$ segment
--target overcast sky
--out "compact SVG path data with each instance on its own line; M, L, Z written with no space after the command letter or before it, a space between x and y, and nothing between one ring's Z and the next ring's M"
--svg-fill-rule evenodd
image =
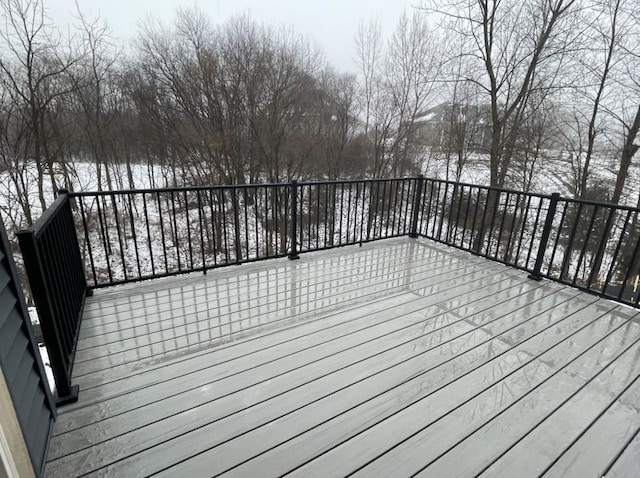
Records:
M354 39L360 20L375 17L381 22L383 33L386 37L392 32L399 17L404 10L409 10L420 0L204 0L78 0L81 10L93 16L99 12L102 18L106 20L115 37L125 42L135 34L139 20L150 13L164 20L169 20L173 17L176 7L197 5L208 14L214 23L223 22L234 15L249 12L256 21L276 26L285 25L293 26L300 33L307 34L322 50L331 64L343 71L355 71L354 54ZM44 0L45 7L54 23L64 27L72 21L75 8L74 0Z

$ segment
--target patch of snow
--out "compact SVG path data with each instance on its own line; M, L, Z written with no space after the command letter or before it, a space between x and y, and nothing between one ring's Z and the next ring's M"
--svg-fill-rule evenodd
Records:
M56 392L55 382L51 366L49 360L48 352L43 343L38 345L39 350L44 366L45 371L51 392L54 393Z
M36 308L33 306L27 308L30 318L32 324L40 324L39 319L39 317Z

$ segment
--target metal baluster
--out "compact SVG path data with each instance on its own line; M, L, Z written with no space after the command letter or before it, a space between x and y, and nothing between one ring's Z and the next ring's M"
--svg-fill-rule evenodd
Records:
M578 203L578 210L575 217L575 222L574 222L569 240L569 244L565 250L562 267L559 279L562 281L563 277L562 277L565 272L568 273L569 264L571 257L572 253L573 245L576 235L578 225L580 221L583 207L583 203Z
M583 242L583 247L582 247L577 266L576 271L573 278L572 283L575 286L578 277L582 262L584 258L591 234L599 208L598 206L594 206L594 210L592 215L590 221L586 236Z
M437 185L436 202L434 206L434 214L432 228L431 236L430 237L434 239L436 238L436 227L438 220L438 211L440 208L440 194L442 182L441 181L437 181Z
M527 269L530 262L531 255L533 250L533 243L536 237L537 230L543 202L543 198L540 198L536 214L536 218L533 227L531 235L531 239L529 245L526 262ZM535 264L534 267L535 270Z
M216 215L214 211L214 204L213 189L208 189L209 203L210 212L211 220L211 235L212 241L211 239L213 253L214 267L218 266L217 259L218 245L216 239Z
M517 215L518 213L518 209L520 202L521 198L521 194L516 193L516 202L514 206L514 212L511 221L511 225L503 259L503 260L508 263L511 249L511 244L515 228Z
M342 229L343 219L344 197L344 183L345 182L341 183L341 194L340 209L339 230L339 245L342 245ZM347 233L348 235L348 230Z
M227 214L225 202L225 189L219 189L218 192L219 199L218 200L218 206L222 220L222 228L223 234L224 248L225 266L230 264L227 223Z
M260 243L263 243L267 241L260 241L259 213L258 205L259 199L258 188L257 186L252 189L254 197L254 221L256 241L256 258L259 259L260 257ZM266 251L265 256L266 258Z
M363 232L364 224L364 219L366 199L366 194L365 194L367 187L367 182L363 180L362 185L362 211L360 225L360 239L359 241L361 245L364 236ZM370 189L369 194L370 196L372 193L372 185L368 188Z
M240 237L241 237L239 215L239 211L237 199L236 189L235 187L227 188L232 196L233 219L234 223L234 240L235 258L235 262L238 263L242 262L242 247Z
M78 198L80 206L80 211L82 219L83 226L85 238L85 242L87 246L87 250L90 261L91 268L94 286L98 283L94 261L91 244L90 238L89 237L87 224L86 215L84 208L84 197L80 196Z
M176 250L177 259L178 271L182 270L180 255L179 243L180 243L178 236L178 230L176 212L175 199L174 190L170 191L171 196L172 216L173 222L172 220L173 228L173 239Z
M109 249L107 243L107 238L105 232L105 225L103 219L102 212L100 206L100 198L98 197L96 201L98 216L103 244L103 248L105 253L105 258L109 279L109 283L113 283L113 277L112 270L109 258L110 254Z
M124 255L124 248L122 239L122 235L120 225L120 220L115 199L115 196L112 192L110 195L114 212L115 218L116 230L118 238L118 242L120 247L120 255L122 263L124 278L126 282L128 278L127 270L127 266Z
M290 234L291 238L291 251L289 255L289 259L294 260L299 258L297 247L297 240L298 218L298 191L297 180L292 180L290 185L291 205L291 222L290 220L291 228ZM300 244L302 245L302 241Z
M242 188L243 194L243 201L244 221L245 243L247 254L247 260L249 257L249 253L250 249L249 244L249 237L248 214L248 190L247 186ZM258 242L256 238L256 244Z
M640 233L636 242L635 246L630 260L623 280L621 286L620 290L617 297L619 301L621 298L627 283L631 275L633 265L635 264L637 258L640 251ZM638 300L636 297L636 305L638 304ZM640 213L640 212L636 212L636 216Z
M491 192L495 191L497 194L496 203L495 201L496 207L492 212L492 216L490 224L489 231L487 237L487 246L485 256L490 257L491 246L491 242L494 230L496 216L498 212L500 205L500 200L502 191L498 190L492 190L488 190L487 203L487 208L490 203L490 198Z
M264 187L264 195L265 217L264 221L266 253L265 257L269 258L271 255L270 251L272 242L272 237L271 232L269 226L269 203L267 189L268 188Z
M442 232L444 224L444 218L446 210L447 200L447 196L449 187L449 183L445 181L445 188L443 197L443 201L441 210L440 219L440 223L438 228L437 241L441 241L442 236Z
M467 249L464 244L464 240L467 232L467 228L469 217L469 213L471 208L471 204L472 188L469 186L467 194L465 211L463 228L460 245L461 249Z
M518 241L518 245L514 262L517 265L519 257L525 229L526 229L527 222L532 196L528 195L526 204L525 209L525 213L523 218L520 232L520 236ZM525 267L528 267L528 262L525 262ZM537 217L536 219L536 226L537 224ZM534 228L535 231L535 225Z
M193 270L194 266L193 255L193 250L191 232L191 227L189 219L189 205L187 193L185 189L183 192L183 198L185 203L184 207L185 213L185 218L187 233L188 242L188 246L190 265L190 270Z
M501 222L496 248L495 257L498 258L499 256L499 250L502 237L502 234L504 230L504 226L508 212L509 205L511 194L510 192L506 192L505 202L504 209ZM500 205L498 200L497 206L499 210Z
M196 191L197 196L198 214L198 223L200 239L200 248L202 264L202 268L205 275L207 272L206 258L205 251L204 233L203 220L203 207L201 197L201 192L198 188Z
M605 294L611 279L614 271L614 267L617 260L618 255L622 246L626 232L627 227L630 223L630 219L632 214L632 210L628 210L620 235L614 254L612 258L611 262L605 281L603 288L603 292Z
M146 194L142 193L143 204L145 221L147 237L147 241L152 271L152 276L154 277L156 276L155 267L152 244L150 229L150 222L148 216L148 211L146 198Z
M136 259L136 263L138 272L138 277L142 277L142 274L139 253L137 239L133 214L133 207L131 199L131 193L128 193L127 195L129 210L130 222L132 234L132 237L134 245L134 250Z
M162 206L159 192L156 192L156 196L158 207L161 236L163 248L162 248L164 257L165 269L166 274L169 272L167 252L167 248L164 229L164 223L163 219Z
M596 273L599 272L604 254L604 250L608 241L611 230L611 225L613 218L613 214L616 208L612 207L608 207L609 211L602 235L599 242L596 254L591 264L591 269L588 280L587 288L591 289L591 285ZM599 258L597 266L597 272L595 261Z

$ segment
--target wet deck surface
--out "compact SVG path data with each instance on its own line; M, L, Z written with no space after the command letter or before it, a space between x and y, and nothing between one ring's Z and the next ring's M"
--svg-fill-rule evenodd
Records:
M420 239L405 238L303 255L299 261L275 260L219 270L208 274L169 279L101 291L87 301L74 370L74 381L80 385L80 402L61 409L49 450L47 476L217 476L387 476L617 476L638 476L640 457L640 320L636 311L554 283L530 281L523 272Z

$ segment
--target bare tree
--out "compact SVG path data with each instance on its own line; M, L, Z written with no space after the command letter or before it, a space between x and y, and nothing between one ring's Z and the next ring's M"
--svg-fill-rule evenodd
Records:
M358 30L356 38L356 56L359 69L362 76L363 84L364 112L365 123L364 130L366 136L369 130L377 78L381 64L382 50L383 46L382 44L381 27L379 21L371 19L367 22L361 21Z
M360 32L360 36L356 43L362 77L364 78L363 98L366 119L365 134L371 148L371 173L373 177L404 174L422 168L418 163L420 144L411 140L415 138L416 116L434 99L433 93L438 81L443 63L444 47L440 37L430 29L425 13L415 10L411 16L405 13L400 18L394 33L384 50L379 47L381 31L373 24Z
M38 196L42 209L46 208L47 201L45 196L44 179L45 175L49 176L54 195L58 188L54 164L59 158L57 149L51 141L51 127L56 125L49 122L51 113L58 101L73 90L67 76L69 72L83 56L82 45L75 44L73 37L65 44L60 37L56 37L48 23L41 0L1 0L0 5L0 12L4 26L0 31L0 37L3 51L7 51L7 56L0 58L0 70L2 74L3 87L9 91L12 101L25 110L29 120L30 134L30 148L25 160L33 160L37 169Z
M482 88L491 108L492 135L490 146L490 181L492 186L503 186L511 163L513 148L520 131L529 98L534 91L554 88L558 72L563 66L564 58L575 35L571 29L578 0L539 0L528 2L516 0L451 0L442 2L434 0L423 4L426 11L444 16L446 28L466 40L467 50L464 56L478 68L474 81Z
M113 44L108 27L99 17L89 19L77 6L79 24L80 38L87 50L87 54L72 72L71 78L74 86L74 95L81 109L76 117L78 126L86 140L86 148L96 168L96 181L98 189L102 191L103 183L103 169L105 173L109 189L113 189L113 184L110 173L109 164L114 162L109 160L110 145L113 141L109 124L117 118L109 117L108 105L118 94L118 87L115 74L116 65L120 52ZM130 163L127 161L129 182L129 187L134 188Z

